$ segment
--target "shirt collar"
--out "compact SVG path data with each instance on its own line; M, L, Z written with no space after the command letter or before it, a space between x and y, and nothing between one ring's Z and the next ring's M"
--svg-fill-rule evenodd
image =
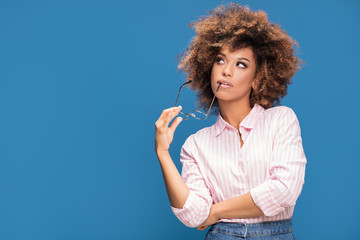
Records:
M263 113L264 109L263 107L258 104L255 104L248 115L244 118L240 124L239 129L244 128L250 130L254 127L260 115ZM230 124L223 119L219 113L217 120L215 124L216 136L217 136L227 127L233 128Z

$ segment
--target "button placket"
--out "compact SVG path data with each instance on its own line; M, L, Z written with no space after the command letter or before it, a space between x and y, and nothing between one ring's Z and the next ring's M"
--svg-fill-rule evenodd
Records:
M236 143L238 147L237 154L236 159L237 157L237 164L239 173L238 178L239 179L238 181L240 185L239 186L239 194L245 194L246 192L245 193L246 186L248 186L246 174L245 176L244 165L243 152L243 148L245 143L243 140L244 143L242 147L240 147L241 146L241 142L240 142L242 138L240 135L238 130L236 130L236 135L237 135L236 139ZM241 134L241 131L240 132Z

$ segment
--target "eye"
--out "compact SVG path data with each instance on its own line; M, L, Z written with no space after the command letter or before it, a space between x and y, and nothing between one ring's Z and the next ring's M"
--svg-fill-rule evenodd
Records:
M220 57L216 57L215 62L218 63L224 63L224 60Z
M237 62L237 64L236 64L238 67L245 68L248 66L242 62Z

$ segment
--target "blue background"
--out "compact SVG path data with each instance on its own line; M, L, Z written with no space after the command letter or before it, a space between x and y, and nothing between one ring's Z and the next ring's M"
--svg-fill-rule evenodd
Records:
M185 227L171 212L159 164L154 151L154 124L163 109L173 106L179 85L185 76L177 71L176 56L184 50L194 35L188 24L225 1L205 0L159 1L113 1L107 0L19 1L1 0L0 5L0 239L203 239L206 232ZM359 197L359 123L360 83L359 79L360 5L358 1L279 1L255 0L235 2L249 5L251 10L266 10L270 20L281 25L299 44L297 55L307 63L295 76L283 104L294 109L301 124L304 149L308 160L305 184L293 217L296 239L354 239L358 235ZM184 141L191 134L215 121L214 117L204 122L192 120L180 124L170 149L173 159L180 172L179 152Z

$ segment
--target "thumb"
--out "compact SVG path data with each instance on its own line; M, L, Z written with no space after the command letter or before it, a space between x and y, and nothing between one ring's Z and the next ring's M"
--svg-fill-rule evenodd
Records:
M171 132L175 132L176 129L182 120L182 118L181 117L177 117L173 122L170 127L170 129L173 131Z

